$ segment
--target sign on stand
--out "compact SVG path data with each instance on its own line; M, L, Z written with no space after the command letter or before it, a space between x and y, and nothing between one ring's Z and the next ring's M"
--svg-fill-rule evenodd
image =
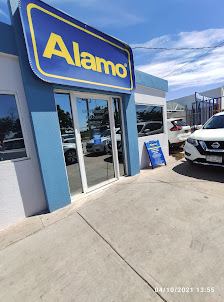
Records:
M101 144L101 133L98 128L95 128L93 134L94 144Z
M145 142L145 144L153 169L156 166L164 163L166 166L166 161L160 145L159 140L155 141L153 141Z

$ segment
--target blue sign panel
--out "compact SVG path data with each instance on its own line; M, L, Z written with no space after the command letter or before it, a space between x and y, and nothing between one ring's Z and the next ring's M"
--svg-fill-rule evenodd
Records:
M101 144L101 131L100 133L99 129L95 128L97 129L94 129L93 135L94 143L95 144Z
M217 104L217 100L218 99L209 97L199 94L197 91L195 94L195 98L196 102L207 102Z
M159 142L157 139L157 141L153 141L145 142L145 144L153 169L156 166L164 163L166 166L166 161Z
M127 93L132 93L135 87L133 56L131 48L126 44L107 35L81 22L50 6L39 0L20 0L20 12L27 49L31 67L35 74L43 80L51 83L82 87Z

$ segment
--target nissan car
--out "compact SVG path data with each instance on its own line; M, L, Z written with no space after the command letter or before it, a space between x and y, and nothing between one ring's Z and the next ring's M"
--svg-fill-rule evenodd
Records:
M216 114L209 119L201 129L196 131L188 138L184 148L185 152L185 157L187 161L191 164L218 166L224 167L224 112Z
M183 118L171 118L167 120L168 139L169 147L178 147L184 144L187 139L191 134L191 127L186 124L182 119Z

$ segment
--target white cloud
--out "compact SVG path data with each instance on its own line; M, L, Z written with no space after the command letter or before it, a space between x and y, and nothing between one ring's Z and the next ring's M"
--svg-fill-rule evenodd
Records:
M169 83L169 87L174 90L191 87L201 87L207 85L223 82L224 80L224 66L223 62L224 52L224 47L220 47L212 51L205 56L194 62L189 64L166 77ZM159 77L163 77L168 74L200 56L210 50L209 49L199 50L166 51L156 51L146 50L135 50L134 52L136 60L142 62L135 68ZM140 46L147 47L162 47L173 48L194 47L213 46L218 45L224 42L224 29L209 29L204 31L182 32L176 35L167 35L156 38L142 44L133 44L132 47Z

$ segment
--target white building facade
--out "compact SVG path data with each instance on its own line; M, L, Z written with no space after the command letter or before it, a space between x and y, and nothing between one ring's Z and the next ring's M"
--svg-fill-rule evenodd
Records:
M144 141L159 140L165 157L168 157L168 142L166 124L166 101L165 97L168 90L168 82L164 80L139 71L133 69L133 84L135 79L136 89L130 92L117 90L116 86L109 85L107 90L94 84L92 88L79 83L75 85L66 85L45 81L36 75L30 65L21 24L18 2L10 0L12 19L12 26L0 22L0 35L5 37L0 42L0 229L21 219L46 211L52 212L75 202L79 194L87 194L123 177L136 175L144 168L149 167L150 163L149 157L144 147ZM118 63L117 73L123 76L121 72L125 70L124 66ZM117 80L115 75L111 75L112 80L116 80L119 89L122 78ZM102 51L101 47L95 50L95 43L89 43L93 51ZM105 86L104 82L109 78L106 71L101 84ZM96 32L108 39L115 39L103 33ZM66 62L65 58L58 57L59 64ZM45 29L43 25L43 35L39 36L42 46L42 39L45 35ZM101 57L107 56L109 52L105 51ZM139 126L138 114L142 115ZM40 1L37 5L47 5ZM83 23L83 32L87 26ZM44 58L48 64L50 58ZM92 74L96 74L96 70L91 70ZM137 132L141 125L141 134ZM56 11L59 15L64 13ZM49 10L55 9L49 6Z
M221 110L224 110L224 87L222 86L214 89L201 92L198 92L202 95L212 98L220 98L222 103ZM192 108L192 104L195 103L195 94L194 94L168 101L171 102L175 102L184 106L184 107L187 106L187 109L191 110Z

